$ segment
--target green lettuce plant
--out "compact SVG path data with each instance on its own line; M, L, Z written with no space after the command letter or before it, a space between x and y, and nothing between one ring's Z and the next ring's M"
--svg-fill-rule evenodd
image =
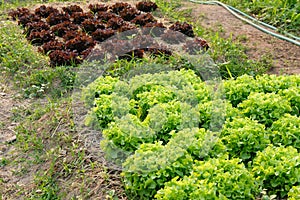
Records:
M270 127L274 121L278 120L282 115L286 113L290 113L292 110L291 106L288 100L281 96L277 94L271 93L251 93L248 98L248 99L239 104L238 107L241 111L242 114L265 125L266 127Z
M153 144L142 144L138 150L131 156L127 158L123 165L123 171L121 174L124 180L125 188L127 192L128 198L133 199L152 199L158 190L164 186L164 183L169 181L173 178L177 176L183 176L189 173L193 162L191 155L184 149L180 147L174 146L163 146L161 142Z
M157 134L157 139L162 141L166 143L172 135L168 134L172 131L178 131L187 128L191 128L198 127L199 123L199 113L196 108L193 107L186 103L182 103L178 101L171 101L167 103L158 104L151 108L144 122L149 124L149 127L154 130Z
M270 129L270 139L274 145L279 146L277 145L287 146L291 146L299 150L300 150L300 117L289 115L291 114L285 114L285 115L281 117L278 121L275 121L272 125Z
M248 118L235 118L231 121L225 123L224 127L221 132L221 139L224 144L225 145L230 156L235 158L239 158L246 162L251 161L255 156L257 152L265 149L270 142L268 135L263 124L259 124L259 123Z
M223 158L215 158L204 161L196 161L189 176L185 176L180 180L178 176L166 183L164 188L158 191L155 197L160 200L175 200L198 199L208 200L223 199L255 199L255 196L258 192L258 188L252 175L238 159L234 159L230 160L222 157Z
M297 150L293 146L283 147L276 147L270 144L264 151L258 152L256 157L254 158L252 168L252 172L257 181L259 182L262 189L266 189L269 195L276 195L280 198L286 198L289 191L294 185L299 185L300 181L300 155Z
M293 186L288 193L288 200L296 200L300 199L300 185L296 186Z
M289 100L290 103L292 108L292 112L290 112L294 115L300 116L300 86L296 87L291 87L287 89L279 91L279 94L285 98Z
M191 129L187 128L177 132L172 132L172 137L166 145L162 145L162 142L158 142L154 144L141 144L139 149L123 163L124 169L122 175L124 178L125 187L130 194L129 194L131 198L146 199L151 199L159 189L163 187L165 183L176 177L182 177L190 173L193 160L204 160L210 157L217 157L222 155L225 149L218 138L211 132L207 131L204 129L193 128Z

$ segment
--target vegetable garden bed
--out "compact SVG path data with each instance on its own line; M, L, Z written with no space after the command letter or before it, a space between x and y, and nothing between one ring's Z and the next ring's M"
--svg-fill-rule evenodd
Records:
M121 163L123 172L124 183L130 199L245 199L264 198L275 196L282 199L289 196L297 199L296 189L300 182L300 153L300 114L300 81L299 76L272 76L266 75L255 78L245 75L233 80L223 81L226 99L213 99L214 93L209 86L190 70L181 70L154 74L145 74L126 80L108 76L99 78L84 91L85 98L90 104L94 98L94 105L91 109L91 115L87 123L98 124L98 128L103 131L103 138L101 145L109 160ZM210 128L224 123L224 127L218 130Z
M42 199L59 197L64 198L73 194L60 194L59 184L75 174L79 177L66 183L74 183L78 180L83 181L80 190L87 189L86 198L104 196L109 200L117 196L119 184L107 178L107 166L103 167L109 161L114 172L120 174L128 199L258 199L285 199L296 200L300 198L300 75L285 76L265 75L256 76L244 75L235 79L221 80L219 76L223 75L215 65L218 77L214 79L210 77L209 66L203 71L178 57L172 57L176 51L168 47L181 45L180 52L200 58L209 47L205 39L197 37L199 29L195 30L191 24L178 21L169 25L160 21L151 14L158 6L150 2L141 2L134 6L128 3L90 4L87 10L74 4L60 8L42 5L33 11L23 7L9 13L23 28L25 37L32 45L37 46L41 53L49 56L52 69L59 69L60 65L74 65L84 71L83 61L93 55L106 61L111 57L114 63L100 76L96 73L97 79L82 90L83 98L89 112L85 120L85 127L90 127L101 139L100 145L106 160L94 177L95 165L91 149L84 150L81 139L73 136L77 134L75 105L65 101L69 109L56 109L56 102L50 100L48 107L37 111L26 110L23 118L14 113L18 117L25 122L16 128L18 145L24 148L24 155L34 157L34 162L44 163L41 175L36 173L35 187L29 191L21 191L15 192ZM161 63L146 63L148 57L162 57ZM125 64L128 71L119 71L113 67ZM91 175L92 183L84 178L87 167ZM1 160L1 167L15 165L5 160ZM47 155L40 159L40 151L45 151ZM43 76L39 74L32 78L43 80ZM73 75L72 80L66 79L73 89ZM223 41L227 53L229 43ZM155 43L155 40L163 41L165 45ZM98 177L104 178L98 186ZM34 83L35 89L39 91L38 84ZM134 58L146 58L140 62ZM183 62L185 67L179 66L178 62ZM73 186L65 183L71 191ZM96 184L91 192L89 187ZM124 34L131 39L123 39ZM139 71L139 63L144 67ZM154 67L166 67L159 70ZM240 61L238 55L235 63ZM98 189L105 184L104 189ZM68 128L61 128L62 124ZM98 190L104 194L97 194Z
M168 44L177 44L181 43L189 53L208 49L209 47L206 41L200 38L195 38L193 28L190 24L177 22L172 25L167 27L156 19L150 12L157 10L157 4L150 2L139 2L135 6L128 3L119 2L114 4L92 4L88 5L89 11L85 11L78 5L72 5L65 7L60 10L52 6L47 6L43 5L39 7L32 12L27 8L19 8L9 12L9 16L24 28L24 33L28 41L34 45L39 46L39 51L46 55L49 55L51 66L80 64L94 50L96 45L100 48L98 57L103 59L107 58L107 54L117 54L113 52L122 50L122 54L111 59L121 59L144 58L144 52L148 52L152 55L172 55L172 52L167 47L155 42L151 42L152 37L159 37ZM134 44L123 37L127 33L127 36L140 37ZM102 42L115 36L116 40L106 43ZM136 49L137 46L141 45L146 42L150 44L145 44L142 49ZM120 39L118 33L127 32ZM186 41L187 36L196 39ZM185 35L185 37L175 33L178 32ZM151 35L150 39L146 35Z

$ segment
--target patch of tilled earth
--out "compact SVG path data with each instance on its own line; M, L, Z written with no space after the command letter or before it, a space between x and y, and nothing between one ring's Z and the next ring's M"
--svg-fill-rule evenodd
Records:
M263 55L270 54L273 58L273 67L270 71L270 73L281 74L300 74L300 46L295 45L289 42L276 38L257 29L250 25L245 23L238 19L225 9L223 7L215 5L205 5L189 3L185 3L183 9L192 8L192 15L195 20L199 20L200 23L203 27L213 29L211 30L219 31L220 27L224 31L219 33L223 37L228 38L232 35L232 39L239 39L248 49L246 53L252 59L259 60ZM241 41L240 39L245 37L245 39Z

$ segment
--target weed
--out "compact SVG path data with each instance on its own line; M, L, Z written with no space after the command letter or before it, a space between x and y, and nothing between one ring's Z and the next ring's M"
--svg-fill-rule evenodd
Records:
M43 150L43 147L42 138L39 137L35 131L29 130L24 127L24 126L21 125L16 128L17 136L18 143L21 149L25 152L29 151L30 150L34 150L38 151Z
M7 165L9 161L5 158L1 158L0 163L0 167L6 166Z
M5 127L5 122L0 121L0 129L1 129Z
M117 200L118 199L115 195L116 191L114 190L108 190L107 193L106 199L111 200Z
M4 21L6 22L1 22L0 35L0 46L1 44L0 53L0 66L8 73L13 74L20 70L24 74L28 73L28 70L36 68L40 68L44 63L40 62L46 59L45 58L36 53L34 49L29 45L22 34L22 30L12 22Z
M36 174L35 180L36 186L37 184L37 189L34 190L32 194L31 199L60 199L62 198L58 195L59 189L60 191L59 187L56 182L55 175L54 167L55 165L55 158L50 165L49 169L45 172L41 172Z

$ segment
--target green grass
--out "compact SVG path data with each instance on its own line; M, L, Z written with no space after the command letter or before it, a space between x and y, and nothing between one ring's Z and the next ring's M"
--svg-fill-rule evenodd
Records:
M17 26L12 22L8 21L1 21L0 34L0 61L2 70L8 73L14 74L18 71L22 71L24 73L28 73L32 69L41 68L46 65L46 57L36 53L33 47L29 45L22 32L21 28Z
M300 37L300 1L298 0L255 0L251 1L247 0L221 0L221 1L237 8L249 14L262 21L270 24L276 27L280 30L289 32L294 34Z
M37 52L37 48L29 44L22 33L22 29L12 22L8 21L1 21L0 34L0 65L2 76L6 79L12 79L15 87L18 88L22 88L22 92L25 98L41 97L47 94L53 97L60 97L67 93L72 87L75 77L72 67L65 67L65 66L53 68L49 67L48 61L48 57L44 56Z

